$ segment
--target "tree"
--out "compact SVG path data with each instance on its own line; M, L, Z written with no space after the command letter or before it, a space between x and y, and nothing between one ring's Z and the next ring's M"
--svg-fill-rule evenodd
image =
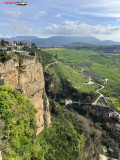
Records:
M1 40L1 46L5 46L5 41L3 40Z
M53 57L58 60L58 56L57 54Z
M22 45L24 43L21 42L18 44Z

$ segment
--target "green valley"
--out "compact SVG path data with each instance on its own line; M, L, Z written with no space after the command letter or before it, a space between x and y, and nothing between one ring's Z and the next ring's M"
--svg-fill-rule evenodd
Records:
M76 87L81 92L91 92L91 91L95 93L98 87L97 83L90 85L86 85L84 84L88 81L82 81L84 80L80 78L84 77L81 75L81 71L83 68L83 74L87 76L86 78L88 80L88 78L90 75L95 82L103 83L103 79L105 78L108 79L108 83L106 83L106 87L108 84L111 84L111 86L117 84L114 82L119 81L120 76L119 63L119 54L109 53L104 53L96 52L91 50L87 50L79 49L81 50L69 49L63 49L55 50L54 47L52 51L52 49L47 49L47 53L48 52L54 56L56 56L57 55L59 63L57 64L62 68L63 72L66 76L68 80L71 80L71 76L72 76L72 81L71 81L72 85ZM60 74L56 73L58 69L57 70L58 66L52 66L54 67L50 67L49 70L50 72L56 74L60 76ZM117 91L118 90L114 91L114 95L107 94L106 96L110 97L114 97L118 99L116 100L119 101L119 97L115 94L117 94ZM110 88L109 90L108 87L104 88L106 89L101 90L101 93L104 93L104 90L106 90L106 92L110 92ZM117 102L118 103L114 103L113 106L116 107L117 110L119 110L119 103ZM69 68L69 72L65 73L66 68ZM76 77L76 73L80 77ZM73 70L74 72L75 74L73 75ZM108 101L111 103L112 103L112 101ZM114 62L113 60L114 58Z
M91 50L79 50L60 48L47 48L41 49L24 47L23 50L30 52L30 56L21 56L23 61L29 63L30 59L35 60L36 65L39 65L39 62L42 63L45 81L45 90L49 99L49 106L51 117L51 125L49 128L45 128L40 134L36 135L37 133L36 117L35 115L37 111L34 106L23 92L22 87L15 90L13 90L5 85L0 87L0 123L1 127L0 134L0 149L2 152L2 156L3 160L74 160L72 159L81 160L97 160L102 155L114 158L118 157L119 133L116 127L116 123L119 123L115 117L109 117L109 113L115 113L115 109L120 110L119 104L119 86L118 88L120 74L118 64L118 59L116 57L113 65L112 59L113 53L106 54L101 57L101 54ZM47 99L44 92L42 95L44 107L44 112L46 112ZM25 76L29 72L25 70L25 65L20 65L21 69L18 73L22 73L26 72ZM44 119L46 124L48 115L44 115ZM37 84L35 79L32 83L33 86L33 83ZM104 147L108 151L104 153ZM8 58L12 59L15 54ZM3 62L7 63L8 59ZM7 53L5 53L5 57L7 57ZM39 82L41 83L42 76ZM14 59L14 60L16 64L16 59ZM20 61L19 56L18 61ZM41 123L40 119L39 123Z

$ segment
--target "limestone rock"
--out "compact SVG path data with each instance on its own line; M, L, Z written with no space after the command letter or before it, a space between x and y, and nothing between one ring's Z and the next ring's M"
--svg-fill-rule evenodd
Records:
M17 88L21 88L26 96L29 98L35 107L36 111L37 111L36 116L37 131L37 135L41 132L46 128L49 128L51 123L50 118L49 106L49 102L45 92L45 86L43 72L42 66L38 61L37 63L36 58L25 58L20 61L16 56L15 58L10 60L5 63L4 64L0 63L0 72L2 75L5 81L6 85L10 86L13 89Z

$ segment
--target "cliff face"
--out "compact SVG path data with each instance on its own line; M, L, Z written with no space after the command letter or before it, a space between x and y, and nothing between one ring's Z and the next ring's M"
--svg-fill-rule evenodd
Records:
M5 81L6 85L10 86L13 89L22 89L25 95L27 95L30 100L34 105L37 112L36 115L36 123L38 128L37 129L37 135L41 132L46 128L49 128L51 122L50 121L49 102L46 95L45 90L44 78L43 73L42 65L38 62L36 62L36 58L25 58L21 60L18 60L18 57L14 57L16 58L10 60L5 63L4 64L0 63L0 72L2 75Z

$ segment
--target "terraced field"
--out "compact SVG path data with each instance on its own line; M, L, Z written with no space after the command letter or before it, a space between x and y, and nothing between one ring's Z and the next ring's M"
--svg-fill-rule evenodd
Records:
M92 92L96 93L96 90L100 87L96 84L90 85L88 84L87 86L87 84L89 81L88 77L84 76L82 73L77 71L69 66L67 66L63 64L60 61L59 63L53 66L49 67L48 71L49 70L52 74L53 73L57 79L57 81L60 85L60 81L61 77L65 79L66 79L72 83L72 86L75 86L73 87L77 89L81 92L88 92L88 93L92 91Z
M59 82L59 75L67 77L68 80L71 81L72 85L76 88L81 92L89 92L93 91L95 93L98 87L99 87L96 83L94 84L89 85L85 85L86 82L88 82L88 77L87 77L80 73L82 69L88 73L95 73L93 74L94 76L103 77L109 79L107 84L106 84L106 88L100 91L101 92L107 96L110 103L112 105L119 111L120 109L120 95L118 91L119 90L119 86L115 87L113 84L118 85L114 82L119 81L120 77L120 56L119 54L109 53L98 53L91 50L84 50L64 49L54 49L50 48L50 51L48 48L47 51L54 56L56 56L57 54L58 58L59 64L50 68L50 72L51 72L58 76L57 77L57 78ZM110 99L114 98L116 99L116 103ZM102 80L104 82L102 78L100 81L102 84ZM107 87L107 85L109 83L109 87ZM114 93L113 91L114 88Z
M79 50L64 49L60 49L56 51L57 50L53 50L51 49L49 50L48 51L48 52L55 56L57 54L59 59L64 61L64 63L79 64L81 62L91 61L90 60L90 56L93 55L97 55L99 54L93 51Z

